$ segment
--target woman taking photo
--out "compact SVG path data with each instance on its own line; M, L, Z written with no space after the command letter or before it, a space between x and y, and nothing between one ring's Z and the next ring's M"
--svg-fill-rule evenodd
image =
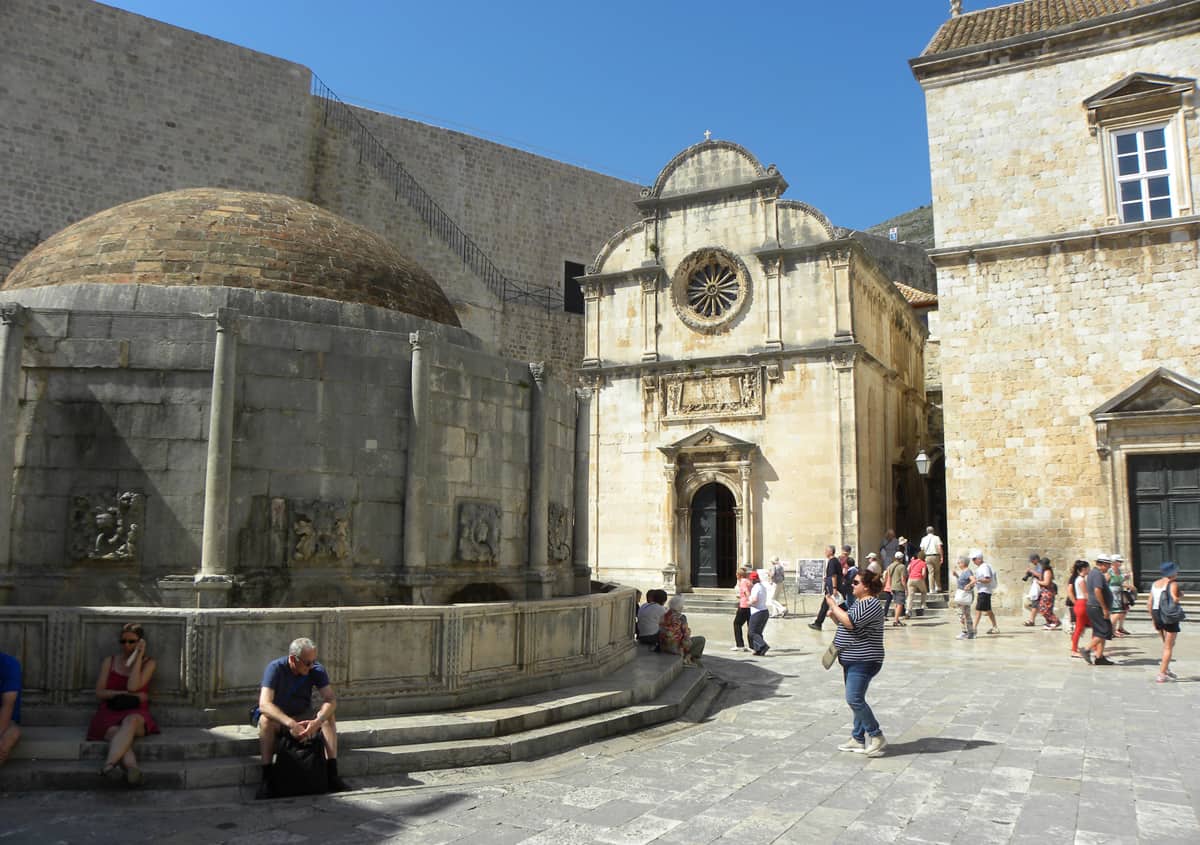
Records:
M733 622L735 644L732 650L739 651L748 651L743 635L743 627L748 625L751 614L749 603L749 598L751 590L751 584L747 576L747 570L743 567L739 567L736 574L737 582L735 588L738 606Z
M142 626L129 622L122 627L119 637L120 652L102 660L95 692L101 703L88 728L87 739L93 741L109 741L109 750L100 775L109 777L123 769L125 781L131 786L140 785L144 779L132 750L134 738L160 732L149 711L147 689L156 669L156 661L146 656L146 643Z
M1041 613L1045 620L1044 630L1056 630L1061 627L1061 622L1055 614L1053 609L1057 594L1057 588L1053 578L1053 569L1048 558L1041 558L1042 569L1036 575L1039 587L1039 591L1036 612Z
M880 671L884 658L883 636L885 615L882 605L877 598L882 586L879 576L865 568L856 574L849 585L855 600L849 611L842 609L833 596L825 597L830 614L838 625L834 643L838 650L838 660L843 669L846 700L853 714L853 727L851 739L839 746L839 750L866 754L871 757L881 757L887 742L873 713L866 701L866 695L871 679Z

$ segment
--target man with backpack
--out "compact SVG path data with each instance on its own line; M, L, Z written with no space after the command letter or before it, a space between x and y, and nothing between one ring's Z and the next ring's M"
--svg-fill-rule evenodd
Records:
M313 640L302 637L294 640L290 645L288 654L269 663L264 671L258 704L251 712L251 721L259 729L260 749L263 770L262 782L256 795L257 799L272 798L282 794L297 794L313 790L292 788L278 782L274 768L276 751L284 734L311 748L311 741L319 733L324 746L324 754L308 755L306 759L324 758L325 772L318 771L314 780L324 782L331 793L351 789L337 774L336 698L325 668L316 660L317 650ZM314 689L320 694L321 704L314 712L312 694Z

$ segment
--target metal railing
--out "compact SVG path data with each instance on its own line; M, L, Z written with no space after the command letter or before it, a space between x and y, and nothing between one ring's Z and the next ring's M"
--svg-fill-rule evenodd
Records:
M314 73L310 93L321 102L323 124L342 131L358 151L359 163L371 166L391 186L395 200L403 199L419 216L432 234L436 235L503 302L519 302L541 306L548 310L563 308L563 297L561 291L516 280L506 275L418 182L403 165L368 128L351 107L344 102Z

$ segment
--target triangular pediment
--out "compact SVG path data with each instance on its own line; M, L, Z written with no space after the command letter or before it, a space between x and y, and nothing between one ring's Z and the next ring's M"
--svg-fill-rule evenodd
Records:
M1129 100L1160 95L1178 95L1192 90L1195 86L1195 79L1183 77L1172 77L1142 72L1138 72L1130 75L1086 99L1084 103L1085 107L1091 110Z
M1200 384L1165 368L1159 368L1136 382L1094 410L1092 416L1134 413L1175 412L1200 409Z
M671 458L682 452L718 450L732 451L742 454L748 454L757 448L755 444L722 432L711 426L707 426L667 446L658 447L664 454Z

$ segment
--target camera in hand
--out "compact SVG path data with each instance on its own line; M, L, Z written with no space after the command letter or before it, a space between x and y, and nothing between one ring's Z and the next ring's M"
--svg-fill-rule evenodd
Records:
M1022 581L1027 581L1034 576L1031 572L1026 572L1024 576L1022 577Z

